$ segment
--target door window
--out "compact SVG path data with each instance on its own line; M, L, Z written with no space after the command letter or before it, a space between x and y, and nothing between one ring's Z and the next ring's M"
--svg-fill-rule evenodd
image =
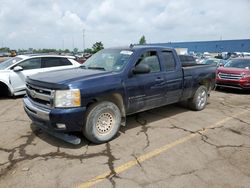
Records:
M175 70L176 66L176 64L174 56L172 52L170 51L163 51L162 53L163 57L163 61L165 64L167 71L171 71Z
M31 58L33 59L29 59L22 62L17 65L18 66L20 66L24 69L22 70L36 69L41 68L41 59L39 58Z
M63 66L72 65L72 64L69 60L65 58L51 57L45 57L43 58L42 59L42 64L43 66L41 67L46 68L52 67Z
M150 68L150 72L159 72L160 70L160 65L159 60L157 54L157 52L155 51L148 51L144 53L143 53L138 60L136 64L136 65L141 64L147 64Z

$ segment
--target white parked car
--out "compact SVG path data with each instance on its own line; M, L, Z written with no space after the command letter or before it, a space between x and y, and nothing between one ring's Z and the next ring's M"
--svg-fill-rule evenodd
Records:
M7 95L14 96L21 95L25 94L25 81L26 77L40 72L45 72L55 70L67 69L79 66L81 65L76 61L75 61L73 56L46 55L19 55L13 58L12 58L0 63L0 95Z

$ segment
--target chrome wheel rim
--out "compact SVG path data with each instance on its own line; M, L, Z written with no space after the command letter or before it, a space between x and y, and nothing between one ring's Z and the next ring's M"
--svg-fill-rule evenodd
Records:
M206 91L205 90L201 90L203 91L199 93L198 98L198 106L200 109L204 107L206 103L207 97Z
M105 112L105 113L100 114L97 120L96 125L97 130L99 134L103 135L107 134L111 131L114 126L115 122L115 120L112 114L110 113Z

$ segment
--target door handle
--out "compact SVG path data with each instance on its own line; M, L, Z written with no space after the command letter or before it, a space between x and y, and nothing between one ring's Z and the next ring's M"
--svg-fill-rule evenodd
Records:
M164 81L164 79L160 77L159 77L155 79L155 81L160 82L160 81Z

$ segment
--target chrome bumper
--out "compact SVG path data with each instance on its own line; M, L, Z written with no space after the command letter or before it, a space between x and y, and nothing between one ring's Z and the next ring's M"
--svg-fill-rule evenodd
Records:
M34 106L27 97L24 97L23 101L24 105L24 108L26 112L30 115L43 120L49 121L50 118L49 117L50 110L40 107Z

